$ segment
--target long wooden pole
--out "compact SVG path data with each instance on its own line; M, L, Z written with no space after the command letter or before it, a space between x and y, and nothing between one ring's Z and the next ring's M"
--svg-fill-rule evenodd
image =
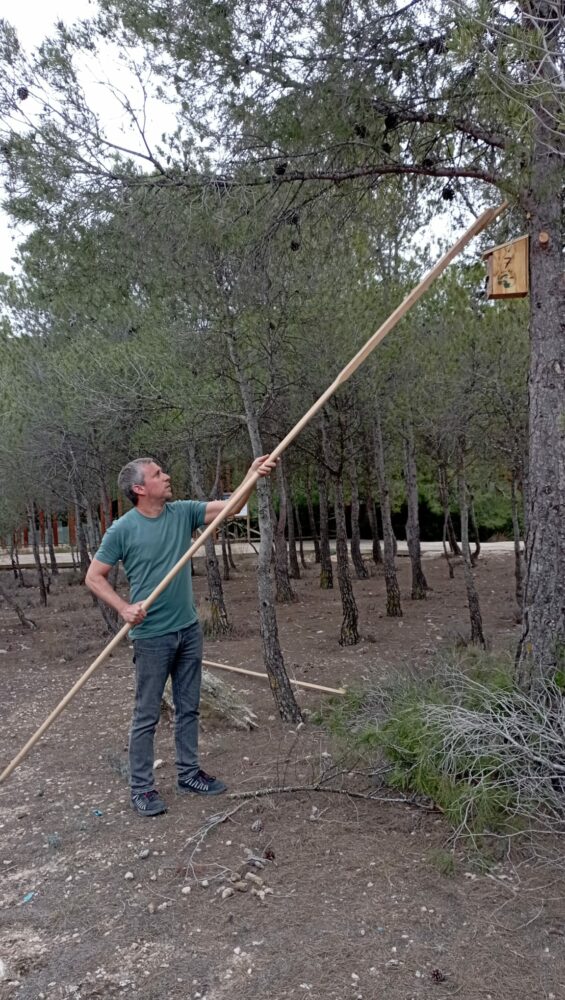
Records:
M271 453L270 459L277 459L326 403L341 385L345 383L375 348L421 297L435 280L460 253L469 242L492 222L508 206L506 202L485 211L430 270L343 369L332 383ZM130 630L131 625L126 623L73 686L44 722L0 775L0 783L5 781L83 686L92 674L108 657ZM205 541L236 508L244 495L261 476L255 471L232 495L221 512L205 529L149 596L142 602L145 609L149 608L165 589L177 573L183 568Z
M236 667L213 661L202 660L203 666L221 669L226 671L259 678L265 680L269 680L268 673L259 672ZM334 688L289 678L289 683L304 688L344 696L347 692L345 688Z

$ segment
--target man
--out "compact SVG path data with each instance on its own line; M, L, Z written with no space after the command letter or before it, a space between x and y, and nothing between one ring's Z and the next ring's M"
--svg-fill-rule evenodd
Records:
M172 501L171 477L151 458L139 458L127 464L119 474L118 485L134 507L109 527L87 573L86 584L95 595L117 611L124 621L133 625L128 637L133 638L136 681L135 703L130 734L129 753L132 808L141 816L152 816L166 812L166 806L154 785L153 768L154 733L160 716L161 701L167 677L171 675L175 714L177 785L178 791L209 795L220 794L226 790L224 783L200 769L198 762L198 724L202 653L202 632L194 604L190 562L179 571L163 592L146 612L142 604L173 566L190 547L194 530L212 522L226 505L225 501ZM120 598L108 580L110 569L122 560L130 588L130 602ZM255 473L267 477L277 464L263 456L253 462L243 484ZM234 514L246 504L256 484L251 482Z

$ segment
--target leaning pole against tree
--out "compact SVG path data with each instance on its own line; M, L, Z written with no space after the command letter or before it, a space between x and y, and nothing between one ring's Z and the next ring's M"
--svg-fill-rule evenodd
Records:
M428 289L435 280L460 253L471 240L489 225L506 209L508 203L504 201L501 205L485 210L450 249L430 270L343 369L333 382L269 455L270 460L278 458L335 393L339 387L347 381L378 345ZM112 639L0 775L0 783L7 779L95 671L126 636L132 625L127 622ZM148 609L166 588L177 573L184 567L194 554L238 505L243 493L248 491L251 484L256 482L261 476L256 472L234 492L222 511L205 529L149 596L142 602L144 609ZM272 683L276 683L275 678L270 678Z

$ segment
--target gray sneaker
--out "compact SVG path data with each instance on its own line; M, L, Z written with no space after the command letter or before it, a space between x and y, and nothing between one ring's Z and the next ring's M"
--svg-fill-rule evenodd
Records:
M148 792L132 794L131 799L132 808L140 815L145 816L154 816L167 812L167 807L164 801L160 797L156 789Z
M178 791L204 795L216 795L224 793L228 787L220 780L213 776L206 774L203 770L199 769L196 773L187 778L179 779L177 783L177 787Z

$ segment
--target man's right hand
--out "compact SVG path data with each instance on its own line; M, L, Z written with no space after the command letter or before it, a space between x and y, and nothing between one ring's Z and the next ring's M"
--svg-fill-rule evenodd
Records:
M124 621L130 624L135 625L139 624L145 619L147 612L143 606L142 602L138 602L133 604L128 604L120 611L120 615Z

